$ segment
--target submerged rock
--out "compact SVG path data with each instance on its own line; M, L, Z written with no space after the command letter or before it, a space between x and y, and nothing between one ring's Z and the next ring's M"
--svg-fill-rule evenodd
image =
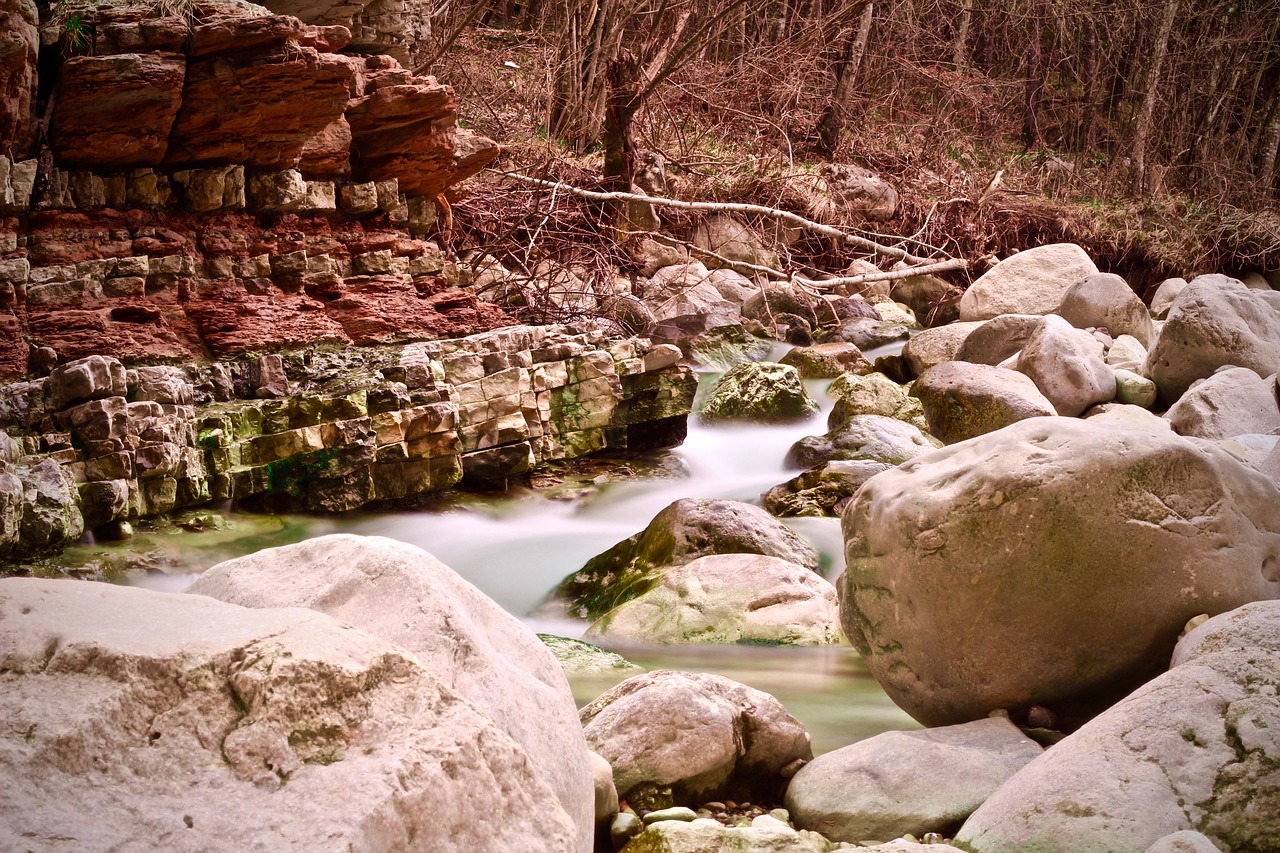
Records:
M867 481L843 515L848 569L839 581L843 627L891 698L921 722L936 726L982 718L995 709L1023 710L1038 703L1078 722L1161 670L1183 624L1196 613L1219 613L1250 601L1280 597L1280 491L1272 481L1219 447L1166 433L1108 427L1079 419L1034 418L918 458Z
M669 644L692 643L754 643L788 645L819 645L841 643L835 587L810 569L768 555L726 554L703 557L665 572L654 587L608 612L588 629L587 636L627 642Z
M565 600L573 615L596 619L615 607L651 589L660 579L665 568L682 565L710 554L761 554L774 557L812 569L818 566L819 557L810 545L759 507L739 501L711 499L682 499L671 504L658 513L643 530L589 560L580 571L564 579L555 595Z
M698 410L698 416L705 421L742 421L764 423L776 423L804 420L818 412L818 406L808 395L801 381L799 372L794 367L768 362L755 362L735 366L722 376Z

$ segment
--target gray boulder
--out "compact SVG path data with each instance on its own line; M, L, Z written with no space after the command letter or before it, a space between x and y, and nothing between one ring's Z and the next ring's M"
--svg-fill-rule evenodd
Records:
M872 839L890 840L908 834L919 836L933 831L950 837L977 807L1015 773L1044 751L1005 718L991 718L960 725L914 731L887 732L820 756L799 770L787 790L785 804L797 827L818 831L831 840L857 843Z
M1274 771L1280 760L1280 711L1274 689L1280 681L1280 602L1253 603L1203 622L1177 645L1170 670L1143 686L1024 768L972 815L957 836L957 843L977 853L1036 850L1048 853L1143 853L1175 833L1199 832L1224 850L1259 851L1280 849L1280 779Z
M1171 432L1172 428L1167 420L1140 406L1117 402L1094 407L1085 413L1084 418L1097 424L1119 428L1134 429L1146 431Z
M942 444L913 425L897 419L878 415L858 415L850 418L824 435L805 437L793 444L786 457L786 465L798 468L813 468L833 460L866 460L898 465Z
M709 216L695 228L692 240L694 246L717 254L725 260L712 259L707 262L710 267L731 267L735 262L777 268L779 264L777 253L767 248L759 236L748 226L730 215L717 213Z
M959 351L969 335L981 326L982 322L957 322L950 325L927 329L911 338L902 350L902 356L907 362L914 376L918 376L924 373L927 369L943 362L955 360Z
M643 530L589 560L582 569L562 581L555 595L566 602L572 615L593 619L655 586L666 568L682 565L711 554L763 554L813 569L819 565L818 553L796 534L759 507L739 501L711 499L681 499L661 510Z
M1001 261L973 282L960 300L960 317L962 321L985 320L1004 314L1049 314L1057 310L1069 288L1082 279L1099 271L1082 247L1074 244L1051 244L1019 252Z
M690 324L696 323L700 330L742 322L739 306L725 298L709 279L710 271L697 261L661 268L650 277L644 286L643 301L652 312L655 322L671 324L678 321Z
M588 744L610 762L619 796L634 801L638 794L654 802L654 796L670 805L698 806L709 800L726 798L756 802L778 798L785 783L783 767L812 757L808 733L773 696L719 676L662 670L635 676L612 688L582 709L581 719Z
M1076 417L1093 405L1111 402L1116 396L1116 380L1113 372L1102 359L1101 347L1089 334L1071 327L1063 318L1049 314L1029 337L1016 362L1016 370L1030 377L1041 392L1052 404L1058 415Z
M805 390L799 372L791 366L768 362L754 362L737 365L722 376L699 408L698 415L703 421L743 421L763 423L780 423L807 419L818 411L818 407Z
M1263 379L1254 371L1239 367L1221 368L1208 378L1194 382L1165 415L1176 433L1216 440L1251 433L1269 433L1280 429L1280 406L1277 402L1275 375Z
M1152 319L1146 307L1122 277L1114 274L1099 273L1085 277L1072 285L1066 292L1057 313L1078 329L1103 327L1113 336L1130 335L1145 346L1150 346L1155 334Z
M1280 315L1241 283L1223 276L1199 276L1180 293L1170 309L1168 318L1150 352L1143 372L1156 382L1163 400L1172 405L1195 380L1210 377L1220 366L1231 365L1247 368L1264 377L1280 371Z
M845 321L838 327L825 334L825 341L844 341L855 345L861 350L868 350L909 339L910 333L908 327L902 324L883 321L878 318L860 318Z
M1018 372L985 364L960 361L948 361L930 368L912 384L911 394L921 402L930 433L946 444L951 444L991 432L1027 418L1055 415L1054 407L1028 376Z
M1280 597L1280 487L1218 446L1165 433L1114 428L1075 418L1034 418L926 455L868 480L843 513L847 569L838 582L843 627L891 698L927 726L966 722L1003 708L1016 714L1036 703L1051 708L1067 721L1086 717L1161 670L1183 624L1197 613L1220 613L1250 601Z
M702 557L680 567L670 568L651 589L606 613L587 630L586 638L628 643L657 644L754 643L776 645L825 645L842 643L835 588L812 570L777 558L752 554L725 554Z
M967 335L955 355L955 360L995 366L1016 355L1024 346L1031 335L1040 325L1043 319L1042 315L1024 314L1006 314L985 321Z
M560 664L534 633L451 569L417 547L389 539L341 534L321 537L290 546L269 549L215 565L198 578L189 591L247 607L305 607L318 610L413 653L434 676L473 704L524 749L531 771L558 797L561 807L577 826L577 850L590 850L594 830L592 782L585 742L575 724L576 706Z
M37 554L43 551L63 548L78 541L85 529L84 522L77 500L78 496L75 479L69 470L51 459L45 458L33 466L17 468L23 487L20 550L26 554Z
M164 593L79 581L0 579L0 665L6 684L0 695L0 771L7 785L0 803L0 848L8 850L394 850L454 853L492 849L558 852L582 848L577 828L516 742L482 712L401 648L310 609L247 609L201 596Z

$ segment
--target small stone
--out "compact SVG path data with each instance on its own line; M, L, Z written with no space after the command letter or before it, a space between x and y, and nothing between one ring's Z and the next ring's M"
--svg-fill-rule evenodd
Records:
M783 808L777 808L768 812L768 815L785 824L789 824L790 820L790 815L787 809Z
M698 815L691 808L680 806L653 811L644 814L643 821L646 826L661 821L674 820L688 822L697 819Z
M713 801L704 804L704 808L713 812L724 812L726 808L725 803Z
M1032 705L1028 712L1028 723L1031 727L1036 728L1054 729L1057 725L1057 716L1049 709L1039 705Z
M613 820L610 827L610 837L615 849L622 847L631 838L644 831L644 823L633 813L624 811L619 813Z

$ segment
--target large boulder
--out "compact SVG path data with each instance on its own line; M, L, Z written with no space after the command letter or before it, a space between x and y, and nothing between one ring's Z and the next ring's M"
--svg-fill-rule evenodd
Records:
M1189 842L1195 830L1224 850L1259 851L1280 849L1280 730L1276 686L1280 681L1280 602L1258 602L1210 619L1188 634L1175 649L1170 670L1139 689L1023 769L971 816L957 837L966 849L981 853L1032 851L1051 853L1142 853L1176 832ZM1167 851L1213 849L1202 846L1163 847Z
M1116 397L1116 380L1114 372L1103 362L1101 345L1086 332L1072 327L1060 317L1049 314L1029 337L1016 361L1015 369L1029 376L1042 393L1052 404L1058 415L1076 417L1093 405L1111 402Z
M727 214L711 214L695 228L691 242L696 247L720 256L707 261L710 267L731 267L736 264L746 264L776 268L779 264L777 253L766 247L758 235L747 225Z
M890 731L817 757L798 772L787 789L785 804L796 826L818 831L831 840L857 843L870 839L888 840L908 834L919 836L933 831L950 837L977 807L1015 773L1044 751L1005 718L992 718L954 726L916 731Z
M1155 319L1164 319L1178 295L1187 287L1188 283L1184 278L1176 277L1163 280L1153 293L1150 305L1150 312Z
M649 278L643 289L644 303L651 310L656 321L669 324L680 322L687 326L695 321L700 330L741 322L740 307L723 296L710 279L711 272L702 264L695 261L660 268Z
M560 664L535 634L447 566L415 546L379 537L331 535L284 547L269 549L215 565L198 578L189 591L248 607L305 607L318 610L411 652L436 678L472 703L525 750L531 771L559 798L561 808L577 824L577 850L590 850L593 831L593 790L586 746L576 722L576 706Z
M1260 378L1253 370L1237 367L1221 368L1210 377L1194 382L1165 415L1176 432L1182 435L1218 440L1251 433L1267 433L1280 430L1280 406L1277 402L1277 377Z
M773 696L720 676L662 670L635 676L615 686L582 709L581 718L588 744L611 763L619 798L693 807L720 797L751 802L777 800L786 781L781 771L795 762L812 758L810 739L804 728Z
M1177 400L1195 380L1208 377L1224 364L1245 367L1264 377L1280 371L1280 314L1238 281L1217 275L1198 277L1179 293L1149 355L1143 372L1155 381L1164 400L1170 404Z
M865 460L898 465L942 444L912 424L895 418L878 415L858 415L849 418L824 435L808 436L797 441L788 452L785 464L799 468L813 468L833 460Z
M922 405L930 434L948 445L997 430L1017 421L1056 414L1053 405L1040 391L1030 377L1015 371L984 364L961 361L948 361L930 368L913 383L911 393Z
M795 533L760 508L740 501L692 498L675 501L657 514L643 530L589 560L582 569L562 581L555 595L564 599L573 615L594 619L656 585L664 569L689 563L698 558L714 554L760 554L774 557L812 569L819 565L818 553Z
M1076 244L1051 244L1019 252L1001 261L972 283L960 300L960 319L964 321L985 320L1004 314L1048 314L1058 310L1067 291L1080 280L1099 272L1097 267L1084 250Z
M925 725L942 725L978 719L999 708L1018 714L1035 703L1052 709L1069 722L1091 714L1161 670L1184 622L1200 613L1220 613L1250 601L1280 597L1280 492L1275 483L1218 446L1165 433L1115 428L1069 418L1034 418L921 457L868 481L843 513L848 568L839 581L843 628L893 700Z
M795 367L769 362L752 362L735 366L719 379L698 410L698 416L705 421L744 421L762 423L781 423L807 419L818 411L818 406L807 393Z
M667 571L653 588L611 610L588 629L587 638L646 644L719 643L754 643L778 645L819 645L841 643L835 588L812 570L774 557L750 554L724 554L703 557Z
M1078 329L1105 328L1111 336L1129 335L1149 347L1155 336L1154 324L1147 308L1124 280L1116 274L1099 273L1082 279L1067 289L1057 313Z
M0 846L5 849L346 850L466 851L496 849L558 852L578 848L578 830L514 739L402 648L319 613L300 609L249 609L194 595L175 595L87 582L0 579L0 710L7 722L0 734L0 769L7 786L0 803Z

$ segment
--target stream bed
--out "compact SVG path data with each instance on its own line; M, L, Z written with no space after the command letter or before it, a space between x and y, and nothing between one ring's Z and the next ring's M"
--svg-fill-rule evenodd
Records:
M395 513L352 513L340 516L254 515L228 509L203 514L209 525L202 530L174 526L141 531L127 542L87 544L68 550L58 562L64 567L91 566L124 582L166 591L183 592L198 573L222 560L335 532L385 536L426 549L537 631L580 638L588 624L549 614L540 606L553 587L595 555L644 528L657 512L679 498L725 498L756 502L764 491L798 473L782 465L788 447L804 435L824 432L829 403L825 381L806 383L823 410L806 422L782 426L707 426L691 416L686 443L669 451L600 465L599 476L581 466L539 473L533 484L493 496L456 495L438 509ZM667 668L717 673L773 694L809 729L816 755L890 729L917 728L917 724L890 701L851 647L803 648L732 645L728 646L614 647L625 657L649 669ZM784 520L821 553L821 572L833 582L844 567L839 521L828 517ZM583 704L626 676L571 678L575 698ZM704 392L716 375L703 375Z

